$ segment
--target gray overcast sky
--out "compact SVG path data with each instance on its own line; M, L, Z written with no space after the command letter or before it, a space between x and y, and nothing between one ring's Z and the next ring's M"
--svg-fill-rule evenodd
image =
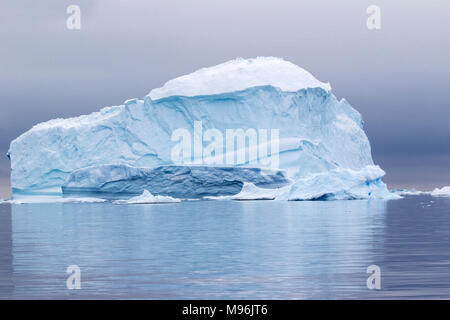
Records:
M237 57L274 56L282 57L306 69L321 81L330 82L337 97L346 99L363 114L375 161L389 173L385 180L392 186L405 185L432 186L450 184L450 40L450 0L423 1L419 0L349 0L345 1L325 0L304 1L224 0L104 1L64 0L43 1L3 0L0 5L0 154L6 154L10 141L36 123L58 117L74 116L95 111L104 106L121 104L127 98L140 97L174 77ZM66 28L66 9L71 3L81 6L81 31L71 31ZM381 7L381 30L371 31L366 28L367 8L371 3ZM0 162L0 178L9 176L9 161L2 155Z

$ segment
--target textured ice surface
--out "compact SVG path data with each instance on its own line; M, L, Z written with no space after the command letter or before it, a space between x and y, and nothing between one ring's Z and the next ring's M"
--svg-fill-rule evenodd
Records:
M281 193L287 189L291 186L286 186L284 187L271 189L261 188L256 186L252 183L245 183L240 193L229 197L229 199L238 200L273 200Z
M180 199L176 199L169 196L155 196L151 194L148 190L144 190L142 194L138 196L132 198L128 200L118 200L113 202L116 204L149 204L170 203L174 203L181 202L181 200Z
M272 189L260 188L251 183L245 183L239 194L223 197L213 197L210 199L221 200L229 199L234 200L288 200L292 201L307 200L345 200L368 199L400 199L399 195L389 192L381 181L384 171L377 166L368 166L360 170L344 169L340 168L321 173L315 174L308 177L297 180L294 184Z
M150 167L173 164L171 160L171 150L176 143L171 141L171 133L180 127L193 131L193 122L201 120L205 129L214 128L224 133L228 128L280 129L280 141L298 141L280 147L280 168L286 170L294 179L340 167L358 169L372 164L369 141L363 131L361 117L345 100L339 101L331 94L320 88L302 90L293 93L283 92L271 86L249 88L243 91L203 97L172 97L154 101L149 98L130 101L124 106L104 108L100 112L78 118L53 120L36 126L12 142L10 150L12 188L17 189L36 189L60 186L72 171L85 167L104 164L127 164L139 167Z
M363 169L357 171L349 169L336 169L323 173L315 174L307 178L299 179L292 185L274 189L266 189L260 188L250 183L246 183L239 194L227 197L215 198L219 199L248 200L343 200L366 199L376 198L379 199L397 199L401 196L389 192L381 181L384 172L377 166L368 166Z
M440 196L450 197L450 186L448 186L441 188L442 189L437 188L432 191L431 194L433 196L439 197Z
M245 182L252 182L259 186L272 187L280 187L288 184L288 180L282 171L266 169L241 167L218 167L196 166L162 166L154 168L138 168L125 165L103 165L80 169L73 172L62 186L63 193L68 194L96 193L119 194L141 194L145 189L155 195L164 195L179 198L199 198L207 196L226 195L238 194Z
M174 164L171 159L171 150L177 143L170 140L174 130L184 128L193 133L194 121L202 121L203 129L216 129L223 133L228 129L279 129L280 152L279 165L292 180L300 182L287 198L300 196L317 197L316 191L308 193L300 186L311 179L319 179L324 188L342 178L352 184L348 186L341 185L336 190L342 192L354 186L353 180L338 175L339 169L350 169L346 173L370 170L373 164L369 142L363 130L363 122L359 113L344 100L338 100L331 92L329 85L321 82L299 67L277 58L259 58L250 60L238 59L214 67L202 69L189 75L169 81L162 88L156 89L143 99L127 100L123 105L103 108L98 112L74 118L52 120L37 125L13 141L8 152L11 162L11 179L13 194L60 187L73 171L88 167L106 165L126 165L152 168ZM387 188L381 181L381 171L377 171L378 177L373 179L371 196L387 194ZM312 188L318 189L320 185L314 184Z

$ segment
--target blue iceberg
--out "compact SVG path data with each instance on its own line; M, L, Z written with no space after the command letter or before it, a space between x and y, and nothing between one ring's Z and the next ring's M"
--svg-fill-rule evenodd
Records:
M258 150L252 150L245 144L245 155L252 154L252 159L230 164L235 168L281 169L293 187L285 193L284 199L299 199L312 196L304 190L314 186L314 198L320 198L321 189L325 198L353 198L352 190L356 185L349 176L361 181L359 172L371 171L370 179L365 179L371 192L364 192L364 198L392 198L381 178L385 172L374 168L369 141L363 130L363 121L360 114L344 99L339 100L332 94L330 85L317 80L308 72L294 64L279 58L261 57L253 59L237 59L209 68L205 68L169 81L164 86L153 90L142 99L129 99L122 105L103 108L99 112L68 119L56 119L38 124L11 142L8 154L11 161L11 181L13 194L52 189L68 192L77 190L80 174L96 178L83 180L82 188L105 192L110 189L117 193L132 191L141 194L145 188L154 195L163 189L162 185L148 183L147 178L111 183L108 171L100 169L109 166L141 175L160 172L159 181L176 176L178 171L189 170L181 166L201 165L199 171L204 176L195 184L189 174L180 174L188 180L177 180L183 188L193 189L182 194L197 197L207 194L221 195L238 194L245 181L259 187L261 176L245 177L251 170L230 170L233 180L232 187L224 185L224 181L209 179L228 165L228 153L207 152L213 139L204 135L199 138L196 131L227 135L229 130L242 130L248 139L252 138L249 132L258 132ZM172 135L180 129L193 133L191 158L182 163L174 160L173 153L179 143ZM171 182L164 193L169 196L181 195L180 189ZM335 186L338 179L340 183L337 197L332 196L335 189L326 187L331 182ZM276 132L269 142L261 137L268 132ZM262 152L260 147L265 144L270 153ZM216 162L207 161L208 156L215 156ZM219 142L219 146L228 142Z

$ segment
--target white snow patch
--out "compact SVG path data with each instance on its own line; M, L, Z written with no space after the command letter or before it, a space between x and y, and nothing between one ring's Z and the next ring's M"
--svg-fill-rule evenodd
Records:
M124 107L122 106L111 106L109 107L103 107L100 111L91 113L92 114L68 118L58 118L43 122L39 123L34 126L27 132L25 134L32 132L36 132L41 130L45 130L53 128L73 129L79 128L83 126L94 126L114 117L120 114Z

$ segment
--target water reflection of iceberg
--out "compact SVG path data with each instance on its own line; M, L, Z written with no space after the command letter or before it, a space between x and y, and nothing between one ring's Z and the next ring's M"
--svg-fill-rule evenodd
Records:
M9 241L14 257L14 268L5 276L12 277L16 286L15 297L85 297L216 298L323 298L348 297L366 291L366 267L375 262L380 241L376 237L384 226L385 201L356 201L311 202L288 202L256 201L246 202L224 201L198 201L161 205L116 206L112 204L44 204L12 205L12 235ZM65 288L66 269L69 264L79 265L82 271L82 290L70 291Z

